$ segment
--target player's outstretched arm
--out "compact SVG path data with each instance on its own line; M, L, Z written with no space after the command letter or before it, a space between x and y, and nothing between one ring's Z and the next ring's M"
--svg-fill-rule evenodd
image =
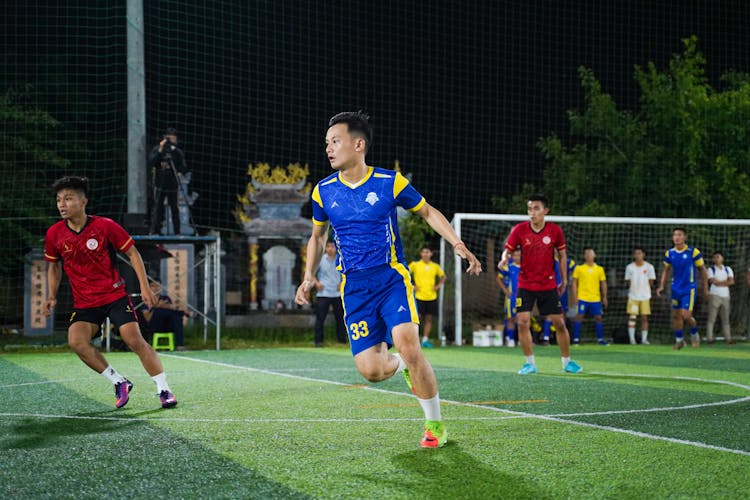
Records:
M128 257L138 279L142 302L149 308L153 307L158 304L158 299L150 287L142 258L139 252L133 244L125 253Z
M415 213L419 215L441 236L450 244L454 247L455 254L468 261L469 265L466 272L475 275L480 274L482 270L480 262L459 238L443 214L438 210L426 202Z
M60 262L48 262L47 279L48 277L48 295L45 303L43 312L45 316L50 316L57 302L56 298L61 278L61 274L62 272Z
M297 289L295 297L295 302L300 305L310 304L310 290L315 284L315 278L324 250L328 235L328 223L322 225L314 225L312 233L307 245L306 252L306 266L303 281Z

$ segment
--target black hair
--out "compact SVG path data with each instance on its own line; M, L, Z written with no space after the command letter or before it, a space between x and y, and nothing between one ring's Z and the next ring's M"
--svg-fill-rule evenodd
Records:
M87 177L75 176L65 176L58 179L53 183L52 188L53 194L58 195L56 194L65 189L69 189L77 191L87 197L89 190L89 180Z
M688 233L686 229L683 227L677 226L679 227L674 227L673 232L678 231L678 230L681 231L687 236Z
M717 250L713 252L712 256L721 255L723 259L725 257L722 251L718 250Z
M594 251L593 247L589 246L585 246L583 249L584 254L587 250L589 250Z
M420 249L420 252L426 249L426 250L430 250L432 253L432 249L429 245L425 244L426 245L422 245Z
M537 192L530 195L529 196L527 201L531 202L532 201L538 201L542 203L545 209L549 207L549 201L547 197L542 193Z
M348 131L351 135L360 135L365 141L365 152L367 153L371 147L372 139L372 130L369 121L370 116L361 110L354 112L341 112L331 117L328 124L328 128L338 124L342 123L347 125Z
M170 126L166 128L165 129L163 133L164 136L168 135L172 135L177 136L178 134L176 127Z
M636 245L633 247L633 251L639 250L643 252L645 256L646 252L645 250L642 246L638 245Z

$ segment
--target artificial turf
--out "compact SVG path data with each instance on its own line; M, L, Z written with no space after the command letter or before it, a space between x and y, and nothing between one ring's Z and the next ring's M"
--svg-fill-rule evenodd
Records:
M525 377L514 373L524 361L518 349L456 347L427 350L440 381L443 414L451 436L447 446L438 450L420 450L422 412L400 377L378 384L367 384L356 371L346 348L289 348L186 352L162 357L179 404L174 410L160 410L154 387L133 353L109 353L110 363L136 383L129 405L116 411L111 384L82 365L72 353L16 354L0 356L0 498L701 498L746 498L750 489L750 373L750 344L672 351L666 346L581 346L572 353L585 370L579 375L563 374L556 347L536 348L540 374Z

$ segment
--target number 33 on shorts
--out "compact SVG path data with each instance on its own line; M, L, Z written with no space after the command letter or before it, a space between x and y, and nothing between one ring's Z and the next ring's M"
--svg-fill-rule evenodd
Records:
M351 332L351 339L355 341L362 337L367 337L369 334L368 325L366 321L361 321L358 323L353 323L348 326Z

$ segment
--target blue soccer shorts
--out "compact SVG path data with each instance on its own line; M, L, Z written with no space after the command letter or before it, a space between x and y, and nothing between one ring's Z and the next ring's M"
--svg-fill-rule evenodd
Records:
M410 275L405 265L398 263L348 273L342 277L342 299L352 354L355 355L373 346L386 342L389 348L393 345L391 331L395 326L405 323L419 324L418 311Z
M692 311L695 303L695 294L696 290L692 289L687 291L679 291L672 289L671 294L671 302L673 310L678 310L680 309L685 310Z
M584 315L589 314L593 316L598 316L602 315L602 301L592 302L588 302L580 300L578 302L578 315Z

